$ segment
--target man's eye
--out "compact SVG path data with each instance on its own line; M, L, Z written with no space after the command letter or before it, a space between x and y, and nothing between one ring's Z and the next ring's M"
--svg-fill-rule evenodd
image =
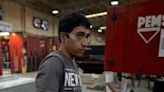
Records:
M90 34L88 34L87 33L86 38L89 38L90 36Z
M79 39L85 38L89 38L90 34L85 34L84 32L80 32L76 34L76 37Z
M76 37L79 39L83 38L83 35L77 35Z
M76 36L78 38L82 38L86 35L83 33L77 33Z

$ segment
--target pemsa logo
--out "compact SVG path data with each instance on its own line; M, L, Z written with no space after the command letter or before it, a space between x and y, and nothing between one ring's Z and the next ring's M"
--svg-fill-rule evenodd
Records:
M159 14L159 15L143 16L138 17L137 30L137 32L144 41L144 42L148 44L160 31L162 26L164 27L164 15L163 14ZM146 32L146 33L150 32L154 32L153 33L149 38L147 38L142 34Z

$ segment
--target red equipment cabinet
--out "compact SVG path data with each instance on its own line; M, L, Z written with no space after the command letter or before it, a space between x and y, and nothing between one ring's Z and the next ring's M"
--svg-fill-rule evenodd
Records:
M2 53L0 53L0 77L2 74L3 69L2 71L3 68L3 62L2 57L3 59L2 54ZM0 39L0 47L2 47L2 39ZM2 52L1 48L0 51L0 52Z
M161 37L163 36L162 33L164 33L163 28L164 30L164 1L162 0L145 0L143 1L135 2L124 5L113 6L109 7L108 11L108 19L106 37L105 59L104 67L106 72L107 71L122 72L135 73L139 73L139 74L143 73L147 74L164 75L164 55L159 55L159 53L163 53L159 51L163 50L164 43L162 43ZM163 46L161 45L163 47L160 47L160 43L161 44L163 44Z

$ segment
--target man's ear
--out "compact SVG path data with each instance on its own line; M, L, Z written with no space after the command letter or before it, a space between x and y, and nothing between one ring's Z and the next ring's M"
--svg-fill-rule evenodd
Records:
M66 33L62 32L61 31L59 35L60 35L61 42L66 42L64 41L68 38L67 37Z

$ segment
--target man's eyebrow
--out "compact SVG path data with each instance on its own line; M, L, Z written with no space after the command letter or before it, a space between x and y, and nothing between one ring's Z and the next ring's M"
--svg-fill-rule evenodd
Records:
M76 32L78 33L85 34L85 32Z
M90 34L90 31L89 33L83 32L77 32L77 34Z

